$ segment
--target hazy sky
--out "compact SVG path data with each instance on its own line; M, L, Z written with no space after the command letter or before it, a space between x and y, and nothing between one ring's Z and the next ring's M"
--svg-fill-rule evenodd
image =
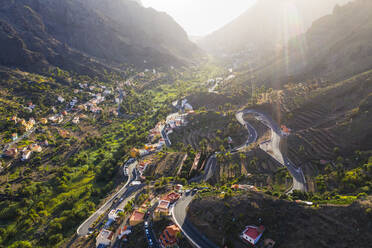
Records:
M221 27L237 17L250 7L256 0L142 0L143 5L146 7L152 7L155 9L166 12L174 18L186 31L190 35L202 36L210 33Z

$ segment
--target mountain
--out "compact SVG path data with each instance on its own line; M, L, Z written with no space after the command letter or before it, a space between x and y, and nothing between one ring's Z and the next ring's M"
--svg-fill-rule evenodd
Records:
M315 78L323 78L333 81L339 81L371 69L372 67L372 16L369 11L372 7L372 2L365 0L357 0L342 6L338 6L331 15L325 16L315 21L306 33L291 40L279 56L274 62L268 64L257 72L258 77L263 81L271 83L271 86L275 87L290 80L297 81Z
M193 55L198 52L197 46L190 42L185 31L167 14L158 12L151 8L144 8L138 1L124 0L108 0L104 1L94 0L5 0L0 7L0 46L8 49L0 51L0 64L32 70L43 68L50 65L58 66L64 69L88 73L95 68L110 68L119 67L124 64L132 64L143 67L152 66L183 65L193 60Z
M304 32L311 25L313 21L320 17L330 13L336 4L348 2L348 0L314 0L310 1L306 0L258 0L255 4L239 17L220 29L207 36L197 43L205 50L216 54L220 54L239 53L252 50L271 51L278 47L280 47L291 38Z

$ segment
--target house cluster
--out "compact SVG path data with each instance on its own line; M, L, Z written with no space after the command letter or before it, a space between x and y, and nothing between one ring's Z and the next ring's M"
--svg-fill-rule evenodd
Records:
M98 108L98 103L99 104L105 101L105 97L100 93L96 94L92 94L93 98L91 100L79 107L78 108L82 110L88 111L88 110L93 113L100 113L103 109L99 107Z
M125 211L121 210L123 209L118 208L110 211L108 215L108 220L105 225L104 227L97 236L96 239L96 247L99 248L103 248L110 247L111 245L114 240L114 232L108 230L111 225L119 218L119 214ZM128 237L128 236L132 231L132 227L127 225L124 225L126 226L120 227L117 231L117 237L118 239L126 241Z
M235 184L230 187L233 189L238 190L253 191L258 192L258 190L255 186L251 185L243 185Z
M97 105L105 101L105 96L111 95L112 91L104 86L97 87L95 86L88 86L87 82L86 84L79 83L81 89L89 88L91 90L95 90L95 92L103 92L101 93L90 93L94 98L87 102L87 103L76 106L78 102L77 98L75 96L69 103L70 109L74 111L78 110L83 111L90 111L93 113L99 113L103 109L97 106ZM17 148L10 148L5 151L4 156L12 158L16 158L18 154L22 152L22 160L24 161L28 160L33 152L39 152L41 146L36 146L31 145L31 146L24 148L21 151ZM68 114L66 110L59 113L54 105L51 108L54 114L48 117L43 117L39 119L39 124L43 125L47 125L49 122L55 124L61 124L65 118ZM34 118L30 118L27 122L24 118L19 118L16 116L14 116L9 119L17 125L20 125L22 130L26 132L32 132L36 125L37 124ZM79 114L81 115L77 115L71 120L73 124L79 124L81 119L88 118L83 114ZM32 102L28 102L26 108L31 114L36 106ZM64 138L70 137L70 132L63 130L58 130L60 135ZM65 103L66 99L62 95L58 95L56 100L60 103ZM19 137L18 133L12 133L12 141L17 141ZM81 90L75 88L74 93L78 94Z
M110 227L118 218L120 214L123 210L119 208L111 210L108 215L108 219L105 225L96 238L96 247L110 247L113 243L116 236L119 240L126 241L128 240L128 236L132 233L132 227L140 224L145 221L146 214L152 202L150 198L144 202L141 206L135 209L130 216L128 221L128 225L122 225L114 232L110 231ZM179 199L181 195L176 192L181 192L183 186L178 184L173 187L174 191L169 192L158 199L158 205L154 212L154 218L158 218L161 216L168 216L170 207ZM172 247L177 244L177 235L181 230L175 225L171 225L166 227L159 237L159 242L161 245L161 247ZM146 222L144 226L148 225Z
M157 140L161 138L161 132L164 126L162 122L158 122L154 128L149 131L149 135L148 138L150 142L155 142L153 141Z
M188 104L186 98L179 103L174 103L179 109L188 110L189 112L185 114L180 114L176 113L171 115L167 117L166 121L158 122L154 128L150 130L148 138L150 142L157 142L152 144L146 144L143 149L139 149L133 148L131 151L131 155L133 158L138 157L143 157L148 155L154 152L161 150L164 145L169 145L170 142L168 136L169 133L173 132L173 129L181 126L186 125L185 117L188 113L193 112L192 106Z
M154 218L159 218L162 216L169 216L170 214L170 207L182 196L178 193L174 192L171 192L161 197L158 203L158 205L154 211Z
M187 123L185 119L185 115L174 115L167 119L165 127L165 131L166 131L168 135L170 133L174 130L173 129L183 126L185 126Z
M53 115L48 118L52 123L59 124L63 122L64 118L63 114L55 114L57 115ZM44 121L45 124L47 124L47 121Z
M156 128L151 129L148 138L151 142L157 141L156 143L152 144L145 144L143 148L142 149L132 148L131 153L130 153L132 158L141 157L141 158L148 155L161 150L162 148L166 143L163 137L162 136L162 132L163 126L161 122L160 122L154 127Z
M5 158L6 157L13 158L13 159L18 157L17 156L21 153L22 155L21 160L24 161L29 160L33 152L34 153L38 153L42 152L42 145L47 146L48 144L49 143L45 142L41 145L41 144L34 143L30 145L25 147L21 150L15 147L7 149L4 153Z
M42 152L42 147L38 144L35 143L30 145L29 146L24 148L22 151L22 159L20 160L25 161L29 160L33 152L38 153Z
M141 158L145 156L150 154L150 152L148 150L144 149L142 149L132 148L130 152L130 154L132 158L141 157Z
M11 121L12 121L16 124L20 124L23 130L24 129L26 132L32 129L36 123L34 118L30 118L29 121L26 121L26 120L22 118L18 118L17 116L13 116L11 119Z
M149 165L150 166L152 164L152 160L150 159L146 159L144 160L139 162L139 164L137 168L141 176L143 176L143 175Z

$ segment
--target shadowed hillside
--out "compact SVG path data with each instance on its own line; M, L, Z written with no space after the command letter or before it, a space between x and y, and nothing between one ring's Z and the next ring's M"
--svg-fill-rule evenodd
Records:
M0 7L0 46L9 48L0 52L0 64L8 66L18 67L30 70L36 70L49 65L58 66L64 69L87 73L104 68L122 68L122 64L134 64L141 67L164 66L169 65L182 65L190 62L197 51L196 46L188 40L186 33L171 17L164 13L160 13L150 8L145 8L133 1L125 0L118 1L114 0L103 1L89 0L62 1L58 0L23 0L17 1L5 0Z

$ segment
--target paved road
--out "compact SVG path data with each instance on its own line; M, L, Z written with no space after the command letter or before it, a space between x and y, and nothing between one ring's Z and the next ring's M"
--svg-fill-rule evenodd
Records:
M145 237L146 238L150 248L158 248L162 247L160 245L153 229L152 220L153 213L157 206L158 206L158 202L156 202L148 211L149 213L146 218L145 221L147 221L148 225L146 228L145 223L144 221L144 225ZM152 245L150 245L150 243L149 239L151 239L152 243ZM148 230L147 232L145 231ZM148 235L147 233L148 231Z
M218 94L218 91L214 90L218 87L219 83L220 82L216 82L212 87L208 89L209 94L210 93L213 93Z
M164 139L167 147L170 147L171 146L171 142L168 135L165 130L165 126L164 126L161 131L162 138Z
M248 122L245 121L243 117L244 113L243 111L240 111L236 113L236 118L240 124L244 126L248 131L248 139L245 144L240 147L234 149L239 151L242 150L248 146L249 145L257 141L258 135L256 131L252 125Z
M255 118L260 121L269 128L271 129L271 139L268 141L260 144L260 148L267 153L274 159L283 166L287 167L287 168L291 175L293 179L293 185L289 193L290 193L294 190L307 191L306 181L305 177L301 168L297 168L288 158L283 155L280 149L280 143L282 136L280 127L277 124L273 119L266 115L257 111L249 109L244 110L240 113L247 114L254 114Z
M137 164L137 161L133 163L128 167L129 173L127 183L113 196L106 202L94 213L79 226L77 230L77 234L81 236L87 235L89 232L89 230L92 225L100 216L108 211L111 207L115 199L118 198L123 195L123 197L127 197L133 193L135 188L134 187L130 187L130 183L136 178L137 174L135 168Z
M248 138L246 142L242 145L236 148L232 149L232 153L235 153L240 151L244 149L250 145L251 144L257 141L258 134L257 133L255 129L247 122L243 119L244 112L240 111L240 112L236 113L236 117L239 123L245 127L247 129L248 133ZM194 182L207 181L212 178L216 169L217 164L217 160L216 155L219 153L216 153L209 157L204 170L204 174L195 178L191 179L190 182Z
M217 246L203 235L191 224L190 223L186 217L188 205L190 204L193 198L193 197L190 192L190 196L185 196L179 199L172 209L171 213L174 221L180 228L182 232L193 245L194 247L201 248L215 248L219 247Z

